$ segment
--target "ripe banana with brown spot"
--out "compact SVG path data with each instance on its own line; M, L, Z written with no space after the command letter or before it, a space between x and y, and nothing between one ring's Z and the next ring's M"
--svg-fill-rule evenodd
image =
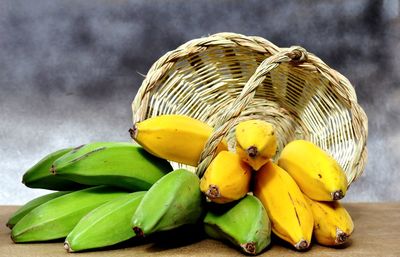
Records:
M248 120L241 122L237 125L235 130L236 144L236 152L241 156L242 160L246 162L255 170L261 169L261 166L268 162L275 155L277 148L277 140L274 129L273 125L265 121L261 120Z
M305 200L306 199L313 213L314 219L314 236L316 241L320 244L327 246L332 246L339 245L345 243L352 233L354 229L354 224L350 215L347 211L342 205L339 201L323 202L315 201L305 196Z
M135 123L133 129L130 129L131 137L149 152L156 156L172 161L193 166L197 166L202 152L208 139L212 135L213 128L207 124L199 120L183 115L161 115L147 119L141 122ZM218 145L217 152L227 149L227 145L224 140Z
M251 167L241 160L240 156L235 153L227 151L221 151L212 161L200 181L200 189L210 201L217 203L225 203L237 200L245 196L249 191L251 176Z
M294 140L285 146L281 153L278 161L278 165L288 172L296 182L304 193L311 199L319 201L329 201L338 200L344 197L346 193L348 185L346 174L334 158L322 149L310 141L302 140Z
M314 222L311 210L298 186L288 173L271 161L264 165L261 169L256 172L254 188L254 193L261 201L266 209L272 225L272 231L279 237L293 245L296 249L301 250L307 249L310 245L313 229Z

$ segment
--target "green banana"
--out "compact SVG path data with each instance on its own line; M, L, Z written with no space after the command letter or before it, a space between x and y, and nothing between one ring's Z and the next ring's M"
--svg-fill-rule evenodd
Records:
M62 238L66 237L83 216L100 205L117 197L128 194L128 192L123 191L119 191L115 188L104 186L98 186L77 191L60 196L41 205L34 209L22 218L13 228L11 232L11 237L14 242L18 243L23 242L44 241Z
M130 225L131 218L137 207L145 194L145 191L140 191L119 197L100 206L92 211L79 221L79 222L68 235L64 244L65 249L69 252L73 252L108 246L127 240L135 236L135 234Z
M115 142L95 142L83 146L75 151L69 152L54 162L51 171L56 177L64 178L72 180L82 184L91 185L109 185L119 187L133 191L147 190L159 179L173 169L167 160L161 159L150 154L141 147L131 143Z
M73 148L65 148L67 149L62 149L49 154L43 158L23 174L22 183L31 188L39 188L52 190L63 191L81 189L87 186L68 180L64 178L54 176L49 172L52 165L54 161L69 152L74 151Z
M199 220L203 212L202 195L199 186L199 178L193 173L184 169L179 169L173 171L166 175L154 184L145 195L132 217L131 225L137 236L145 236L157 232L170 230L188 224L196 224Z
M204 219L204 228L207 235L213 238L225 241L229 241L243 250L246 254L258 254L270 244L271 240L271 225L267 213L260 200L254 196L248 195L244 198L243 198L232 207L227 210L223 210L223 212L210 209L207 213Z
M12 215L7 222L6 226L12 229L18 221L32 210L37 207L48 201L71 192L67 191L62 191L60 192L55 192L44 195L41 196L31 200L21 207L15 212Z

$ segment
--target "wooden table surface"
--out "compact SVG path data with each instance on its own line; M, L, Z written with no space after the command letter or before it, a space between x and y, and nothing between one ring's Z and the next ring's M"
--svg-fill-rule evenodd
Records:
M283 244L278 242L273 242L271 247L258 256L317 256L321 257L334 256L342 256L349 257L358 256L363 257L367 256L400 257L400 203L346 203L345 206L353 218L355 225L355 230L350 240L343 247L337 248L328 248L314 244L307 252L297 252ZM17 208L17 206L0 206L0 257L11 257L59 257L78 256L76 257L97 256L118 257L131 256L245 256L235 249L223 243L214 240L201 238L188 243L177 242L170 238L168 243L164 243L157 241L143 242L132 245L126 244L119 248L114 248L98 251L79 253L68 253L64 250L62 240L57 242L47 243L19 244L14 244L10 238L10 231L5 225L8 218Z

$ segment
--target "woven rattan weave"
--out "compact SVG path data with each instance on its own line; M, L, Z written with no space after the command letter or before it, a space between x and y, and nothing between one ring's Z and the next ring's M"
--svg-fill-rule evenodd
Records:
M227 136L231 149L234 147L233 133L235 125L241 120L255 118L266 120L275 126L279 142L277 157L284 145L294 139L308 139L328 152L338 161L345 171L350 185L364 170L367 154L366 142L367 138L367 116L358 104L354 88L344 76L329 67L317 57L300 47L281 48L262 38L232 33L219 33L210 36L192 40L167 53L154 63L148 72L132 103L133 121L137 122L153 116L164 114L184 114L201 120L216 128L204 150L196 172L200 177L211 160L216 146L223 136Z

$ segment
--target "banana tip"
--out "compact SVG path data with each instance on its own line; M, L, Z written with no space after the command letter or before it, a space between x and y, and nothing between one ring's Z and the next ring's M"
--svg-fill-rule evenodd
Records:
M343 198L344 196L344 194L342 190L338 190L332 193L332 199L335 200L339 200Z
M13 236L12 232L10 237L14 244L15 243L16 243L14 235Z
M129 130L130 135L132 139L136 139L138 131L137 126L135 123L132 129L131 127Z
M250 242L242 244L241 245L241 246L246 253L254 255L256 254L256 246L255 242Z
M257 147L253 146L250 147L246 150L248 155L250 156L248 157L255 158L257 156L258 152L258 151Z
M348 239L350 235L341 230L337 228L336 232L336 236L335 243L338 244L343 244Z
M293 246L298 250L304 250L308 248L309 247L309 243L305 240L303 239L301 240Z
M135 232L136 236L140 237L144 237L144 233L142 229L139 227L135 226L134 228L133 226L133 231Z
M74 252L74 251L70 246L69 242L67 241L65 241L64 244L64 249L68 252Z
M208 198L213 199L220 197L220 191L218 186L213 184L210 184L208 189L205 193Z

